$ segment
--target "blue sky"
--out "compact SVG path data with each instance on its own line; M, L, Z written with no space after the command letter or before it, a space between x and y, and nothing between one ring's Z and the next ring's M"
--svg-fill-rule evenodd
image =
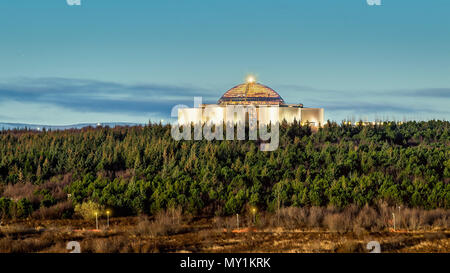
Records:
M65 0L32 1L24 0L0 0L0 122L19 122L58 125L88 122L108 122L112 121L145 122L151 120L167 119L172 107L177 104L193 105L193 96L202 96L205 102L213 103L228 89L241 82L250 73L255 74L260 82L273 88L289 103L302 103L307 107L325 107L325 119L340 120L348 118L363 119L450 119L450 0L421 1L382 0L382 6L368 6L365 0L257 0L171 0L157 1L81 0L81 6L68 6Z

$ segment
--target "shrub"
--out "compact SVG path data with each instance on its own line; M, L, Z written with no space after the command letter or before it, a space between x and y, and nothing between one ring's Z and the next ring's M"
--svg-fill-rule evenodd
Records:
M99 217L100 216L101 216L104 209L102 206L96 203L91 201L87 201L76 205L74 210L76 214L77 214L87 220L92 220L96 218L95 213L97 213Z
M3 197L1 197L0 200L0 217L3 219L11 217L10 211L11 203L12 203L11 199Z
M324 217L324 223L327 228L332 231L343 232L349 231L352 226L352 222L351 215L347 212L349 211L345 211L341 213L336 213L326 214Z
M154 221L149 221L147 217L141 218L133 232L139 235L149 235L153 236L164 235L168 235L176 233L180 230L181 220L181 208L173 208L167 210L158 212L155 216Z
M16 204L16 217L21 218L25 218L29 216L33 211L33 208L31 202L27 199L25 198L21 198Z
M365 205L359 212L359 213L356 218L354 224L354 229L356 230L363 229L368 231L372 231L379 230L384 227L376 210L371 207L367 205Z
M321 226L324 215L324 209L320 207L311 207L309 211L308 221L307 222L309 227L313 228L314 227L319 227Z
M42 207L38 210L34 212L33 213L33 218L48 219L59 219L68 218L73 214L74 210L74 209L73 205L71 201L64 201L66 202L59 203L53 206L46 208L48 207Z

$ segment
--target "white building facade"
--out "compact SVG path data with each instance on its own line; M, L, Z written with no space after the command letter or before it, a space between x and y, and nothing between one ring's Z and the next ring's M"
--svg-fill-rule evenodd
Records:
M182 125L192 123L203 123L210 122L217 124L232 122L233 123L248 122L249 117L256 117L259 122L267 124L274 121L292 123L296 120L299 124L308 124L313 127L321 127L324 123L324 108L306 108L301 104L286 104L279 94L269 87L263 85L252 81L247 82L234 87L227 91L219 100L217 104L202 104L194 108L182 108L178 109L178 124Z

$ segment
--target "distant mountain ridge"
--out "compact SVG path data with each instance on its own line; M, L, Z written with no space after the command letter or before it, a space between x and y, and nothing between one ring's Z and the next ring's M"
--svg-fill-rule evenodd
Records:
M26 129L24 128L35 130L58 130L75 129L79 129L90 126L92 127L107 126L111 127L122 126L128 126L145 125L142 123L118 122L114 122L92 123L83 123L68 125L43 125L37 124L15 123L6 123L0 122L0 130L21 129Z

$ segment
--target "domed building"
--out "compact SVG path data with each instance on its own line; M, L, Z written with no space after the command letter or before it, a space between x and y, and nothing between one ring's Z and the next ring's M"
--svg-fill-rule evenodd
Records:
M233 113L233 118L227 116L227 107L236 106L254 107L259 122L268 123L264 115L260 115L260 107L276 107L278 110L278 120L281 124L284 120L291 124L295 120L302 124L308 124L314 127L319 127L323 125L324 121L324 108L304 108L302 104L287 104L281 96L276 91L269 87L256 82L253 77L249 77L245 83L236 86L226 91L216 104L202 104L198 105L194 108L182 108L178 110L178 123L183 124L213 121L215 123L219 123L232 121L233 123L244 122L248 121L248 113L244 116L239 117ZM204 111L207 107L209 111ZM275 120L272 116L270 120ZM203 113L208 112L207 116Z
M277 105L285 105L285 103L281 96L275 91L269 87L255 82L248 82L236 86L230 89L219 99L218 104L221 105Z

